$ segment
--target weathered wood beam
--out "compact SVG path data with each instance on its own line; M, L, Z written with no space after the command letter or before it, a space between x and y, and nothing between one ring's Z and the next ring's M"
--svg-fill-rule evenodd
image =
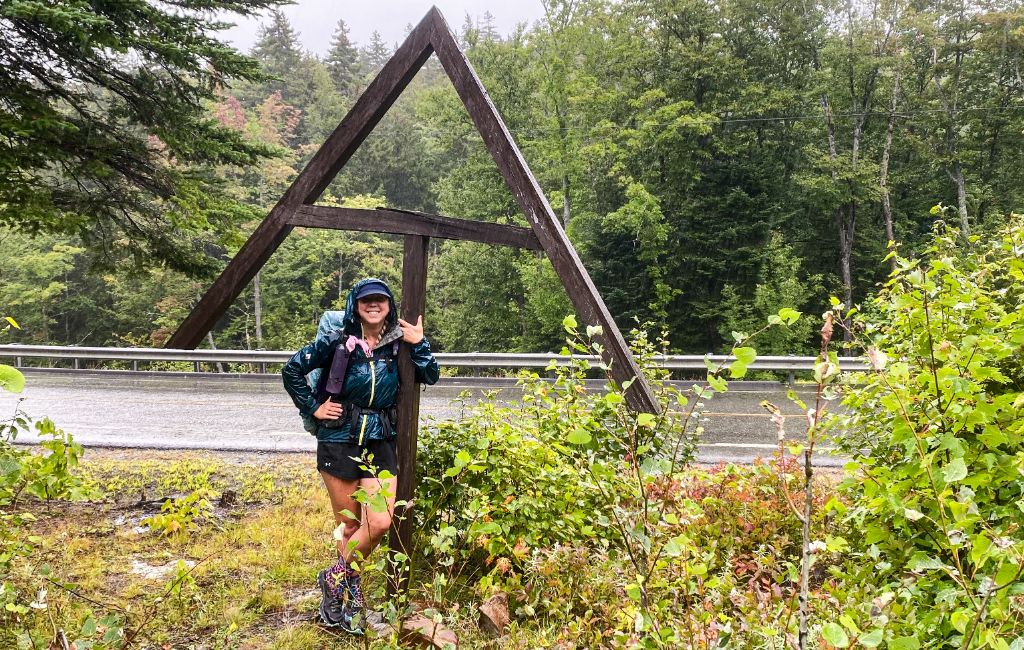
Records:
M415 370L408 345L401 345L398 363L400 382L398 402L398 425L397 452L399 465L396 498L400 502L411 502L414 496L416 481L416 463L420 398L419 388L415 381ZM428 250L429 238L418 235L406 235L404 245L401 318L414 324L425 310ZM405 589L414 555L412 545L413 522L411 509L397 505L389 539L392 552L399 551L411 558L402 565L404 571L398 575L392 575L389 581L389 590L392 594Z
M314 203L382 118L432 53L431 38L434 12L430 12L413 30L361 96L339 125L296 178L272 210L239 251L167 343L167 348L194 349L292 230L289 220L296 209L302 205Z
M576 310L586 324L601 326L603 334L600 338L604 348L604 358L610 363L612 376L620 383L635 379L625 393L631 409L641 412L658 412L661 408L586 270L491 100L442 15L434 8L428 13L433 22L432 45L442 65L455 87L519 206L532 226L555 270L561 279Z
M533 250L543 249L534 232L528 228L509 225L474 221L410 211L387 209L361 209L314 205L299 207L288 219L288 225L295 226L422 236L473 241L487 244L509 246Z

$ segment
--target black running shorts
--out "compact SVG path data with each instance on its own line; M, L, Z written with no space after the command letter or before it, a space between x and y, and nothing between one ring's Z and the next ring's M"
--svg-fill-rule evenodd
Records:
M396 439L388 440L370 440L363 446L353 443L318 442L317 453L317 470L343 480L353 480L378 477L382 471L386 470L396 477L398 473L397 446Z

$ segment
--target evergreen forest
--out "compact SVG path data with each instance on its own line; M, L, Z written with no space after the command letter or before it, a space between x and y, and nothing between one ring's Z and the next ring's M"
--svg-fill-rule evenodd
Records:
M733 331L749 331L783 306L820 314L832 294L848 305L864 303L890 271L889 241L912 255L940 223L955 227L965 239L996 230L1022 205L1024 132L1024 13L1019 2L863 0L834 1L548 0L545 20L498 34L492 14L448 18L621 328L650 322L666 329L672 351L700 353L727 349ZM147 124L144 112L134 111L130 91L148 92L142 77L125 92L119 75L98 76L91 61L55 80L72 90L34 99L53 115L51 121L18 122L17 102L31 100L17 73L0 75L9 106L4 109L7 189L0 195L0 304L23 325L12 341L69 345L161 346L395 49L375 33L367 43L354 42L343 19L338 22L328 55L316 57L284 15L267 2L231 2L235 10L266 10L258 41L245 58L220 45L210 23L203 46L231 65L222 75L184 67L172 79L200 79L203 91L190 98L200 112L178 122ZM437 60L432 58L321 199L325 204L392 207L502 223L526 224ZM544 351L560 348L570 305L548 262L534 253L433 240L426 330L438 349L449 351ZM288 238L219 324L207 344L227 348L293 349L309 338L323 309L335 308L353 282L371 274L400 285L401 240L386 236L298 229ZM815 349L812 324L774 332L758 346L761 353L808 354ZM48 17L57 40L99 35L100 25L62 23L56 14ZM44 3L5 3L5 30L19 33L18 12ZM76 110L108 130L106 140L73 125ZM8 71L37 62L6 53ZM76 159L84 150L107 156L99 162Z

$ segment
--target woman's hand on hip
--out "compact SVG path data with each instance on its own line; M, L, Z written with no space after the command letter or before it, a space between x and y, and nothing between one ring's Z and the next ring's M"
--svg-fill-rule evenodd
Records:
M423 330L423 317L420 315L415 325L400 318L398 323L403 333L403 340L414 345L422 341L424 337Z
M319 406L319 407L313 414L314 417L321 420L334 420L340 418L343 412L343 408L341 404L328 400Z

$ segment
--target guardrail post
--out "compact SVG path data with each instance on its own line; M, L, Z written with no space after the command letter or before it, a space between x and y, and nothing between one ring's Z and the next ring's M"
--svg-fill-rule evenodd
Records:
M80 369L79 360L78 358L74 358L73 361L73 368L76 370Z
M22 367L22 359L20 356L16 356L18 357L15 357L15 367Z
M795 370L791 367L788 373L788 383L791 387L795 385ZM794 357L796 356L790 353L789 357Z
M134 371L138 371L138 360L133 360L132 363L132 370Z

